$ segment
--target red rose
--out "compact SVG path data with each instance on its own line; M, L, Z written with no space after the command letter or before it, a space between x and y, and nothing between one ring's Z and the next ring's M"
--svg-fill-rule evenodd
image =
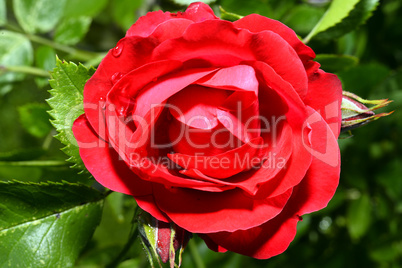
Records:
M320 70L313 51L301 42L293 31L280 22L253 14L232 23L218 19L207 4L194 3L184 13L152 12L139 19L102 61L93 77L86 83L84 91L84 114L75 121L73 131L80 148L80 154L87 168L99 183L112 190L132 195L140 207L161 221L172 222L190 232L199 234L211 249L222 252L228 250L263 259L279 254L286 249L295 236L297 223L301 215L321 209L327 205L338 185L340 166L337 139L340 129L342 88L336 76Z

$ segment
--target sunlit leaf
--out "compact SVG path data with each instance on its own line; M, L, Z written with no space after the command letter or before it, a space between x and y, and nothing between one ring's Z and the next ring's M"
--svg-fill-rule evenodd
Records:
M31 44L27 38L20 34L5 30L1 30L0 47L0 85L2 84L24 79L24 74L19 73L7 72L3 73L1 68L6 68L9 66L18 66L31 65L33 61L33 50Z
M0 0L0 26L4 25L6 23L7 19L6 4L5 0Z
M92 19L89 17L82 16L80 17L74 17L70 18L68 17L62 20L56 30L54 38L56 42L69 45L73 45L79 42L85 35L89 29Z
M30 33L43 32L47 32L54 28L57 23L63 15L66 0L34 0L36 1L28 0L13 0L13 5L15 14L18 21L21 26L25 31Z
M78 0L67 0L65 8L64 15L67 18L76 17L80 17L84 16L89 17L93 17L99 13L106 6L108 2L107 0L84 0L86 1ZM135 3L136 0L131 1ZM120 3L121 0L119 0Z
M321 19L304 40L307 43L312 37L330 39L339 37L350 31L355 29L370 17L378 4L379 0L333 0L328 10Z
M24 183L14 182L0 183L0 197L2 201L0 205L0 235L1 239L0 248L0 267L72 267L80 251L85 247L100 219L104 197L97 191L82 185L63 183Z

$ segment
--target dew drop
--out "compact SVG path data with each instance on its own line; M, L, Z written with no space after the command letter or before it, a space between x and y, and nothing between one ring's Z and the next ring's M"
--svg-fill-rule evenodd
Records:
M106 108L106 104L105 97L103 97L103 96L99 98L99 104L104 111Z
M120 80L124 75L124 74L120 72L116 72L116 73L112 75L111 80L113 84L114 84Z
M114 47L112 51L112 55L115 57L119 57L122 53L123 49L124 45L123 47L123 42L120 41L116 46L117 47Z
M126 107L121 107L117 110L117 114L120 116L125 116L126 114Z

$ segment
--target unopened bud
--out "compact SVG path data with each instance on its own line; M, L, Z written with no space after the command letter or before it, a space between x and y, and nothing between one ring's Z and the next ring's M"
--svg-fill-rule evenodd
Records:
M375 114L374 110L387 106L391 101L387 99L373 100L365 100L354 94L343 90L342 106L341 104L342 116L341 131L343 132L351 130L365 124L369 122L388 115L393 112L385 113ZM366 105L372 106L368 108Z
M178 261L178 265L180 268L182 253L187 243L191 237L192 234L172 223L168 223L155 219L149 213L142 212L138 218L138 227L141 239L147 253L151 265L153 268L153 260L156 259L160 267L162 267L160 260L164 263L169 262L171 268L175 267L176 252L179 252Z

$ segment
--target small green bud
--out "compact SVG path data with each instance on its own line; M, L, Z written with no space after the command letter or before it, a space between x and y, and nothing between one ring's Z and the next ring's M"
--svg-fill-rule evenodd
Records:
M351 130L365 124L369 122L388 115L393 112L376 114L375 115L374 111L380 108L387 106L391 101L387 99L373 100L365 100L354 94L343 90L342 106L341 104L342 117L341 130L343 132ZM365 105L373 105L369 108Z

